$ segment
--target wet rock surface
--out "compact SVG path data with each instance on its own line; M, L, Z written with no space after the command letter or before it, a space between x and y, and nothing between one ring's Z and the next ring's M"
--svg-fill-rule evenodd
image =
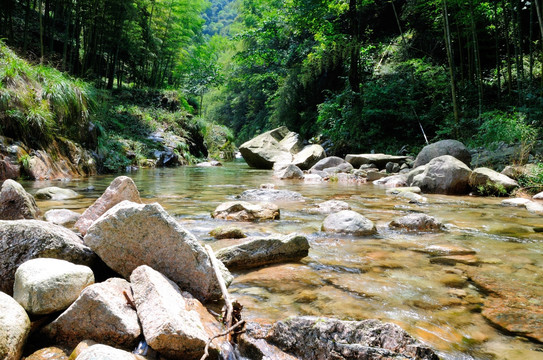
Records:
M394 229L400 229L410 231L439 231L443 229L443 224L434 217L425 214L419 213L413 213L400 218L394 220L388 225Z
M301 359L366 359L370 360L393 359L419 359L438 360L439 358L430 348L417 341L395 324L383 323L377 320L345 321L327 318L308 317L296 317L275 323L267 333L265 339L286 352L293 354Z
M328 232L333 232L350 234L355 235L370 235L376 233L376 228L372 221L366 218L362 215L352 210L344 210L331 214L326 217L322 225L322 230Z
M266 189L252 189L244 191L241 195L236 196L237 199L247 201L264 201L268 202L283 201L304 201L303 197L300 193L293 191L288 190Z
M541 342L543 342L543 304L540 297L533 295L539 293L537 281L529 282L519 282L511 281L512 274L503 273L503 270L491 265L486 265L477 269L467 267L464 268L471 281L472 281L487 294L483 306L482 315L494 325L513 333Z
M63 200L74 199L82 196L73 190L65 188L53 187L43 188L38 190L35 195L36 198L42 200Z
M234 269L259 267L264 265L291 261L298 260L308 255L309 245L307 238L304 236L295 234L284 236L272 236L264 238L254 238L242 244L236 245L221 249L216 254L217 258L223 262L227 268Z
M272 220L279 219L280 215L280 211L277 205L270 203L253 204L245 201L233 201L220 204L212 214L213 218L228 220L243 221L249 221Z

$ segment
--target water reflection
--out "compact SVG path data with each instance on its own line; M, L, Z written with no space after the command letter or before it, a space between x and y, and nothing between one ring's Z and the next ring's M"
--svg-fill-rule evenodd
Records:
M227 222L211 219L210 214L217 205L250 188L256 188L263 183L274 183L278 188L299 191L305 198L305 202L281 203L281 220L261 223L238 223L248 235L264 235L274 232L282 233L301 232L309 237L311 248L309 255L299 263L277 265L251 271L238 272L229 290L245 306L244 317L251 320L274 321L292 315L321 315L349 319L375 318L396 323L421 340L441 351L442 357L448 359L543 359L542 346L495 330L480 314L485 295L465 278L463 268L467 265L445 265L429 262L429 256L420 250L431 245L459 246L475 250L482 271L491 271L505 280L523 284L537 301L543 298L543 246L543 233L533 230L542 224L542 218L519 208L501 207L500 199L428 195L428 204L418 205L385 195L385 190L369 184L360 185L335 183L311 184L273 179L270 171L249 169L243 162L215 168L184 167L173 169L141 170L131 175L140 190L144 202L158 202L201 240L211 244L215 249L232 244L227 241L212 241L208 231ZM356 210L375 222L379 230L378 235L365 237L332 236L319 231L325 215L311 214L306 210L319 203L331 199L346 201ZM98 176L71 182L28 182L23 184L31 192L46 186L70 187L84 195L81 199L61 201L39 201L40 209L67 208L81 212L101 194L115 176ZM447 225L447 232L410 234L388 230L387 225L392 219L411 212L422 212L436 217Z

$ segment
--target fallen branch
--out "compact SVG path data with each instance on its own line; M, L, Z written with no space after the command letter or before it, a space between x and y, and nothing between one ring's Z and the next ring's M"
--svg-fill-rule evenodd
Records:
M201 360L205 360L209 355L209 347L213 340L219 337L230 335L231 332L237 328L245 324L245 320L241 320L223 332L214 336L208 340L205 347L203 356L199 359Z
M220 269L218 262L213 251L209 245L205 245L206 251L208 252L211 262L211 264L214 270L215 274L220 286L224 301L225 301L226 309L224 317L225 321L225 325L228 329L232 326L233 306L222 275ZM231 336L229 331L227 334L227 341L231 343Z

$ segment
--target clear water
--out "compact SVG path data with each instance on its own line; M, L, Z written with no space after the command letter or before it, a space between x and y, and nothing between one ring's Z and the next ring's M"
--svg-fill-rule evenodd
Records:
M201 240L215 248L231 245L232 241L213 241L208 231L227 222L209 217L217 205L250 188L257 188L263 183L274 183L278 189L300 191L307 201L301 203L279 203L282 220L257 223L236 223L249 235L299 232L308 236L311 246L309 255L300 262L272 266L250 271L234 272L235 279L229 289L232 295L244 305L244 319L269 322L295 315L320 315L352 320L370 318L397 323L414 336L437 350L444 359L497 359L518 360L543 359L543 346L525 339L505 334L492 326L480 315L480 305L484 296L474 285L458 279L458 267L430 263L428 255L414 250L433 244L457 245L475 250L482 263L481 269L490 269L499 275L530 288L535 301L543 300L543 233L537 233L532 229L543 225L542 217L528 213L525 209L502 207L498 198L460 197L429 195L427 205L416 205L385 195L385 190L371 184L344 184L340 183L306 184L296 181L282 181L273 178L271 171L249 169L245 163L232 163L216 168L183 167L171 169L143 170L130 174L140 190L143 202L158 202ZM338 236L319 232L324 215L310 214L307 210L316 204L331 199L347 201L352 208L374 221L379 229L378 235L365 237ZM31 192L46 186L70 187L81 193L84 197L75 200L38 202L41 209L66 208L81 212L102 194L114 176L97 176L72 182L28 182L23 185ZM427 233L407 234L388 230L386 225L393 219L413 211L423 212L436 217L448 225L448 231L436 234ZM450 287L451 276L463 293L460 299L456 289ZM90 186L95 190L82 191Z

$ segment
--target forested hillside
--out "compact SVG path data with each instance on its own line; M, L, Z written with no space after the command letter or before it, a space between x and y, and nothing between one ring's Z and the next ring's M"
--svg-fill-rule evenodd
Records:
M383 1L377 0L319 1L309 0L272 1L268 0L238 0L236 31L231 40L236 51L226 69L224 86L210 95L209 117L233 127L240 142L249 138L259 131L283 124L309 138L329 139L334 143L332 150L339 154L374 150L396 152L406 145L415 150L425 143L425 139L456 138L473 145L485 145L497 140L509 142L534 141L536 130L542 127L542 23L540 1L408 0Z

